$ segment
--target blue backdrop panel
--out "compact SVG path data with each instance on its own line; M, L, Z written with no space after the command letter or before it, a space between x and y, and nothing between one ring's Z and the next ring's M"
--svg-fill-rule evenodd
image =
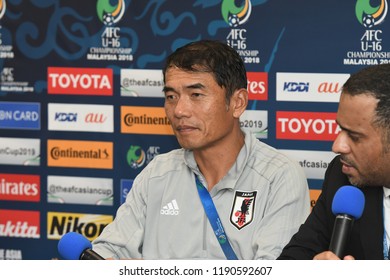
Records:
M305 169L313 196L318 195L322 181L321 175L331 157L332 133L322 127L326 122L319 113L336 113L339 88L332 91L345 76L371 64L389 63L390 58L388 0L357 1L261 0L224 1L210 0L178 1L152 0L96 0L84 1L66 0L0 0L0 67L1 71L0 110L0 259L47 259L58 258L57 245L60 236L69 231L78 231L93 239L112 218L131 186L132 181L154 156L179 147L160 115L164 102L161 90L161 69L167 55L184 44L198 39L214 39L225 41L239 51L249 72L266 73L266 81L257 81L260 91L265 84L268 95L256 99L252 96L247 109L253 111L266 111L266 119L260 120L268 125L259 140L296 155ZM286 122L288 129L300 136L295 139L278 136L278 112L314 113L312 119L303 122L297 117ZM145 123L148 116L161 118L157 124L149 126ZM335 96L324 102L319 94ZM322 79L319 87L316 79L306 73ZM287 100L280 97L282 93L292 99ZM305 123L311 136L305 135ZM126 71L142 69L147 72ZM296 77L292 73L305 74Z

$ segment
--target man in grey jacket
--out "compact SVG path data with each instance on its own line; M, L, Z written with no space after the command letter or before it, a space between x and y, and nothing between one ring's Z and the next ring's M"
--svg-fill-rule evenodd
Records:
M106 258L121 259L275 259L309 213L309 195L307 181L302 169L297 163L275 149L261 142L251 134L245 133L240 128L239 118L247 107L248 99L246 70L242 60L235 50L222 42L204 40L188 44L178 49L168 57L163 72L164 76L165 110L181 148L155 157L136 178L124 204L119 208L116 217L93 243L93 250Z

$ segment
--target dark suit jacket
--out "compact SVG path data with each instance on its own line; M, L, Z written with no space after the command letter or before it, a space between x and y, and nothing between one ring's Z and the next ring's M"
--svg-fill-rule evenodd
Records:
M334 195L341 186L350 185L348 179L341 171L342 166L338 156L331 161L326 172L322 191L311 213L305 222L284 248L278 259L295 259L302 260L311 259L317 254L329 249L335 218L331 208ZM346 249L346 254L354 256L356 259L365 260L374 259L376 260L383 259L383 237L384 233L383 212L383 187L367 187L362 189L365 196L365 205L363 214L360 219L355 220L352 229L349 242Z

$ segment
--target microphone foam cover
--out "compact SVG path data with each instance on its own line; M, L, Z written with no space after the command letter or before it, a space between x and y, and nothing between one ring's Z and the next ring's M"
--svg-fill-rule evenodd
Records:
M63 258L67 260L79 260L81 255L85 249L92 249L92 245L90 241L81 234L74 232L68 232L59 240L57 248L58 248L58 251Z
M354 186L346 185L339 188L335 195L333 199L332 206L332 211L334 215L342 214L346 214L358 219L360 218L363 212L365 204L365 198L363 192L358 188Z

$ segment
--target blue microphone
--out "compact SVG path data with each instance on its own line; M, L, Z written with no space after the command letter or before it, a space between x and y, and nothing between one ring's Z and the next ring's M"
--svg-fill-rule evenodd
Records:
M62 236L63 237L59 240L58 247L58 251L63 258L67 260L104 260L104 258L92 250L92 245L90 241L81 234L74 232L69 232Z
M331 239L329 249L341 259L345 256L345 249L348 243L351 231L354 221L358 219L362 216L365 204L365 198L363 192L355 186L346 185L341 187L336 193L333 199L332 206L332 212L336 217L334 225Z

